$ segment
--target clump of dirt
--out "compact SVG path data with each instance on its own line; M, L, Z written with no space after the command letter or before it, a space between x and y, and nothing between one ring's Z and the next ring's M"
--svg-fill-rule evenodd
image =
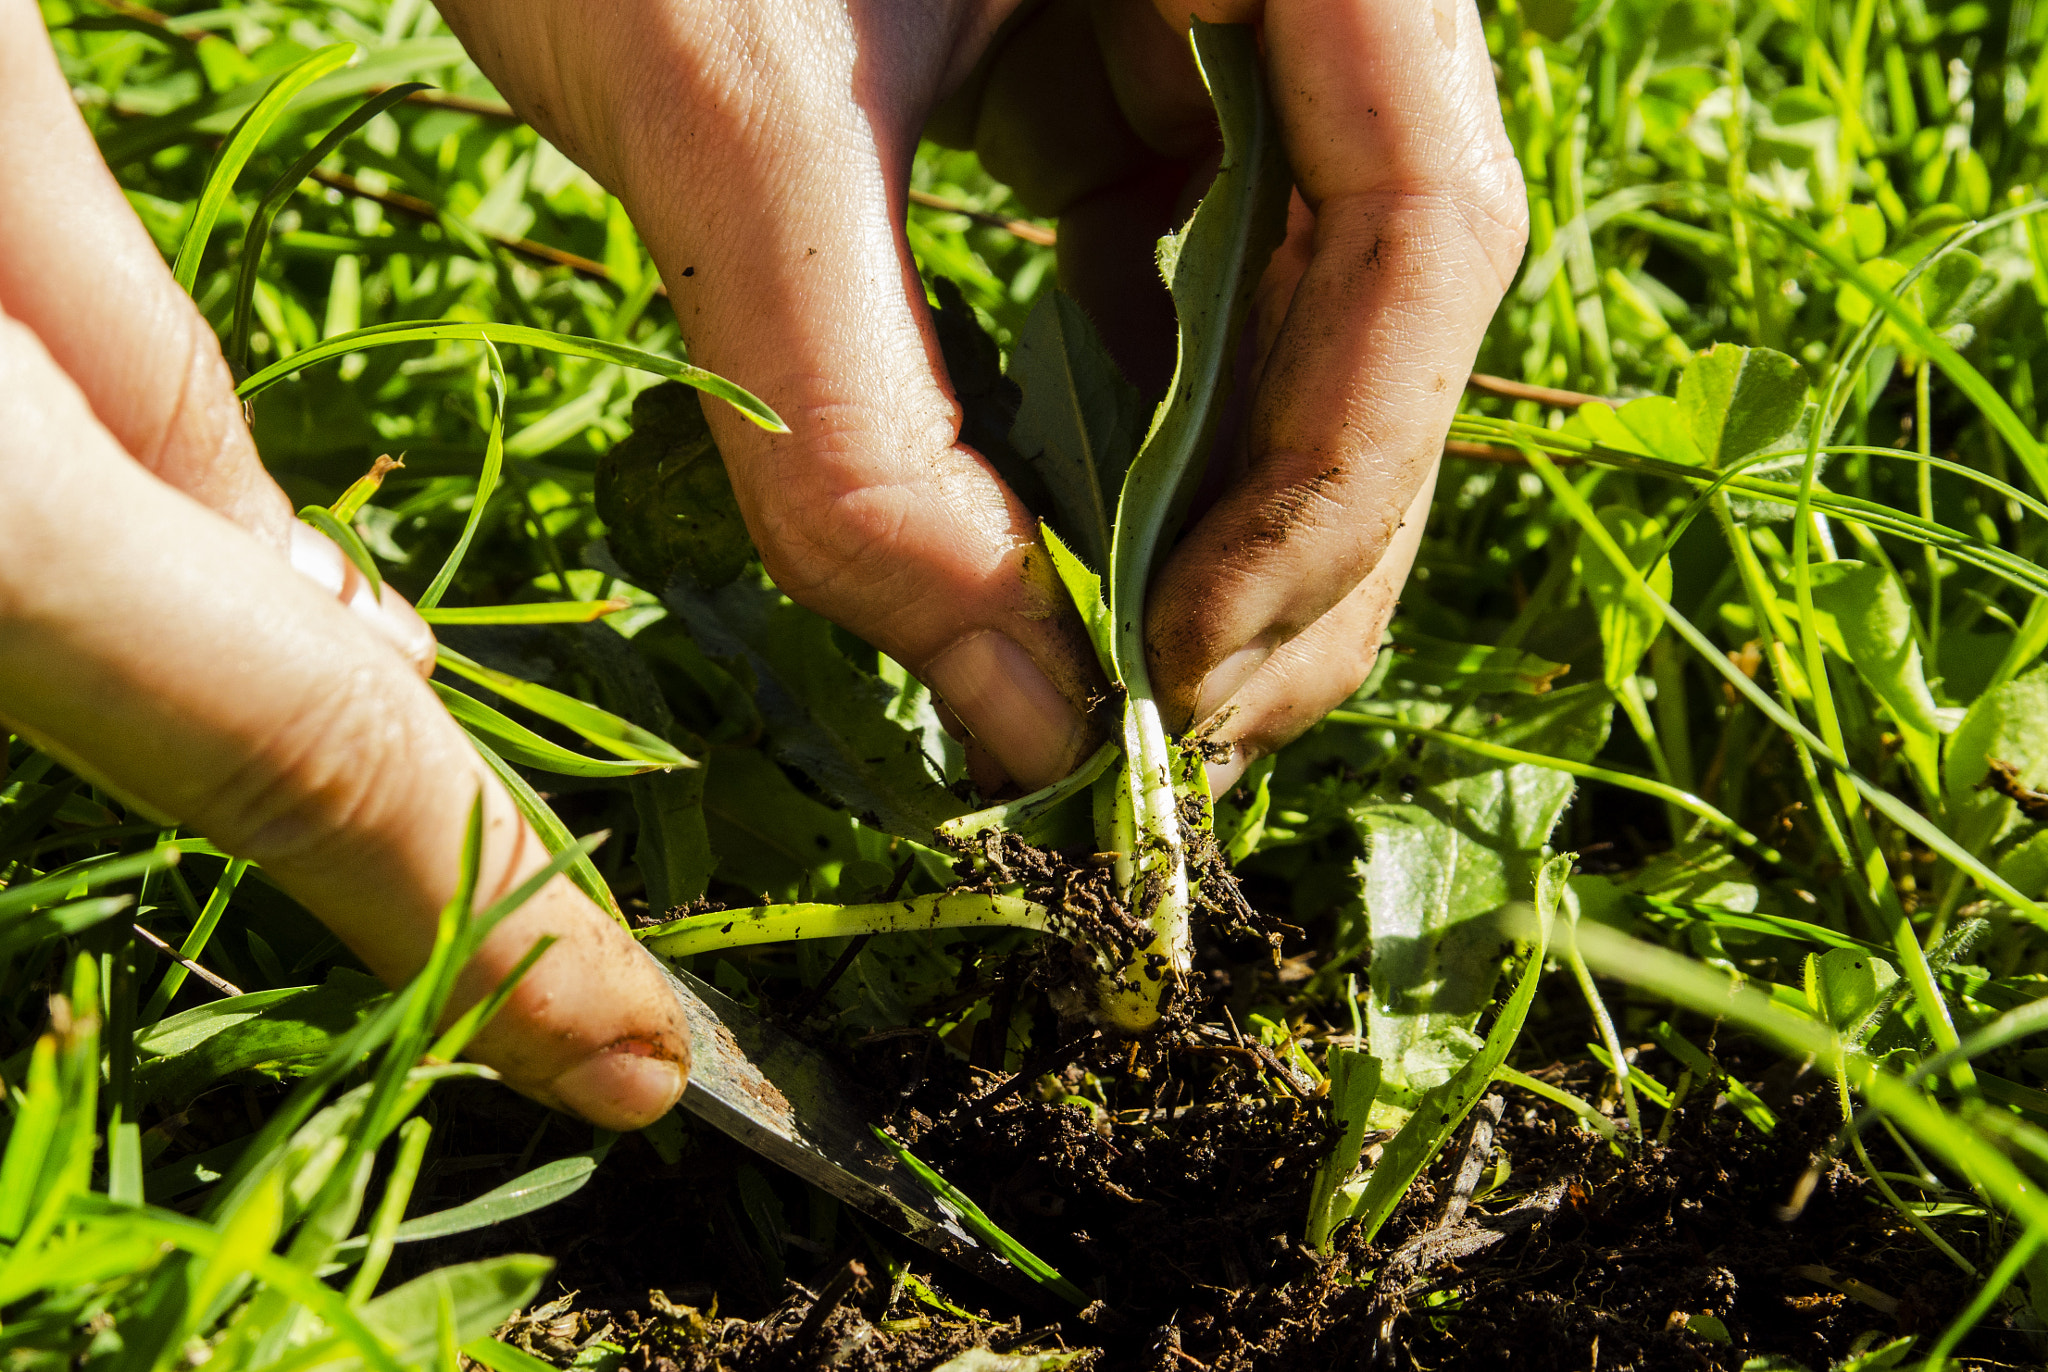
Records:
M1467 1140L1444 1152L1370 1246L1347 1230L1329 1257L1301 1245L1308 1190L1328 1129L1321 1101L1294 1096L1274 1063L1226 1031L1197 1028L1179 1044L1140 1052L1095 1040L1077 1065L1023 1085L970 1069L911 1034L879 1035L857 1054L856 1069L896 1106L897 1132L1001 1224L1097 1299L1085 1312L1021 1307L693 1127L679 1160L664 1164L640 1138L624 1139L583 1193L519 1221L408 1252L412 1270L504 1250L552 1253L567 1301L508 1334L560 1367L595 1349L624 1369L931 1369L964 1349L1100 1349L1095 1367L1235 1371L1332 1368L1737 1369L1762 1356L1815 1369L1909 1332L1925 1347L1974 1289L1840 1164L1827 1167L1796 1218L1782 1209L1841 1121L1825 1082L1776 1083L1777 1129L1766 1135L1704 1093L1670 1118L1647 1111L1648 1141L1620 1156L1553 1104L1505 1087L1492 1147L1473 1150L1483 1181L1461 1217L1443 1213ZM449 1115L457 1148L520 1135L539 1114L501 1095L475 1094ZM2024 1337L1993 1320L1964 1343L1962 1366L1991 1368L2032 1362ZM517 1158L438 1180L451 1203L519 1170ZM1081 1084L1083 1065L1115 1083L1108 1107L1054 1101ZM1537 1074L1586 1096L1598 1093L1597 1068L1582 1062ZM549 1153L578 1147L569 1123L539 1123Z

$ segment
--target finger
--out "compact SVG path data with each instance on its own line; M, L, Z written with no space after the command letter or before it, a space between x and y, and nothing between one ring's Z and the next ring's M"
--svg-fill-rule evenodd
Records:
M291 567L327 592L398 651L422 678L430 676L435 666L435 641L431 628L410 604L386 582L374 588L334 541L303 522L294 520L288 535L288 556Z
M164 479L282 550L292 521L290 504L260 463L233 395L232 379L210 327L175 281L99 154L59 69L37 7L31 0L0 0L0 200L0 308L29 327L85 394L94 412L128 453Z
M471 806L481 797L485 835L479 903L491 902L548 859L507 795L411 667L334 599L241 529L140 469L116 444L32 333L0 315L0 547L0 714L88 776L262 866L389 982L403 981L427 960L440 910L456 889ZM486 995L542 935L558 938L472 1050L522 1090L616 1129L658 1118L679 1098L687 1065L687 1031L667 986L626 934L559 877L491 933L460 979L453 1011Z
M1369 674L1418 549L1430 508L1437 474L1432 469L1379 562L1353 591L1323 616L1272 654L1219 712L1197 727L1211 742L1228 748L1222 759L1207 766L1213 795L1222 795L1251 763L1292 741L1352 695Z
M1478 15L1468 0L1270 0L1262 14L1271 82L1300 196L1312 219L1309 253L1262 371L1249 429L1249 471L1185 537L1155 583L1148 619L1148 647L1168 710L1177 718L1206 717L1235 695L1272 654L1351 593L1382 558L1437 454L1486 326L1520 258L1526 215L1518 168L1504 134Z
M791 432L772 436L719 405L709 415L750 532L774 581L792 598L854 630L932 686L1017 784L1036 788L1071 770L1095 739L1085 710L1098 685L1092 653L1037 541L1035 520L980 455L958 442L961 423L901 224L912 148L950 58L951 33L915 7L818 5L633 9L630 21L594 25L583 7L450 3L443 10L508 99L621 194L658 262L694 360L744 384L773 405ZM661 94L595 120L618 136L595 138L566 116L533 67L512 55L547 50L577 99L603 101L606 86Z

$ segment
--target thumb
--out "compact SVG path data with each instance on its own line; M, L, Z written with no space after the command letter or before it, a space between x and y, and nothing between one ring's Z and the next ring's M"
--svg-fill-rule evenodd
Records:
M113 440L31 332L0 315L0 547L0 715L83 773L255 861L390 983L412 975L432 951L439 912L457 888L471 807L481 801L484 832L479 904L491 903L548 860L511 800L401 653L323 589L227 520L142 470ZM638 1128L665 1113L680 1096L688 1066L688 1034L671 991L635 941L560 877L498 925L460 976L451 1014L487 996L540 937L557 939L471 1049L520 1090L613 1129Z

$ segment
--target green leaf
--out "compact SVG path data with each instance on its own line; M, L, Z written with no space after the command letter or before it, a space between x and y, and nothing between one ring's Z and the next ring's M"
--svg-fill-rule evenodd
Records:
M1933 736L1955 726L1954 716L1938 708L1925 680L1919 644L1915 636L1912 609L1895 573L1880 565L1844 560L1811 566L1812 594L1822 642L1855 668L1903 727Z
M596 475L596 511L607 527L609 548L619 564L641 588L659 594L679 570L710 591L736 580L755 554L721 456L706 421L697 393L673 381L651 387L637 394L632 405L633 432L599 459Z
M1757 452L1778 446L1799 426L1806 408L1806 380L1804 370L1794 359L1772 350L1722 343L1694 359L1681 375L1677 400L1693 439L1709 465L1721 467Z
M1965 849L1992 862L2002 875L2031 891L2048 891L2048 859L2040 853L2042 828L1993 785L1992 765L2009 767L2012 786L2024 790L2048 790L2048 665L2005 683L1978 699L1947 742L1944 754L1943 786L1953 834Z
M576 844L576 840L552 809L515 770L482 741L470 734L471 744L511 794L518 809L551 854L561 854ZM567 867L567 874L575 885L624 927L628 922L614 895L587 855L579 854Z
M267 991L216 1001L165 1019L136 1035L134 1089L137 1108L150 1101L190 1101L212 1084L241 1071L259 1071L280 1078L301 1074L322 1061L338 1041L388 998L389 994L378 980L344 968L333 969L324 985Z
M259 269L272 224L284 203L333 150L376 116L417 91L430 89L424 82L402 82L369 97L303 155L267 190L251 217L245 234L239 266L235 309L225 352L239 373L247 370L251 308Z
M585 357L636 369L679 382L726 401L757 426L777 434L789 431L772 409L745 389L701 368L617 343L520 325L478 321L395 321L334 336L270 365L242 382L235 391L239 399L251 400L280 381L304 368L366 349L421 342L461 340L525 346L569 356Z
M1390 685L1435 687L1444 692L1544 694L1571 670L1568 664L1554 662L1518 649L1448 641L1403 624L1394 627L1394 642L1386 649L1390 658L1386 681Z
M1326 1060L1329 1081L1328 1106L1336 1135L1316 1173L1312 1187L1306 1242L1321 1252L1329 1251L1330 1238L1349 1206L1339 1207L1339 1189L1359 1163L1372 1108L1380 1086L1381 1072L1379 1060L1361 1050L1339 1045L1331 1047Z
M325 506L309 505L298 510L298 518L310 525L335 543L369 583L373 594L381 593L382 579L375 562L355 530L339 521Z
M1595 609L1604 652L1603 679L1610 690L1620 691L1634 678L1641 662L1663 626L1663 617L1655 602L1635 592L1603 556L1578 556L1574 566ZM1618 504L1597 511L1599 519L1657 596L1670 598L1673 572L1668 558L1657 560L1663 546L1662 521Z
M870 1127L874 1135L931 1193L956 1214L965 1229L984 1242L1016 1270L1078 1308L1088 1305L1089 1298L1055 1269L995 1224L973 1201L881 1128Z
M1102 578L1071 551L1050 525L1042 522L1040 531L1055 571L1079 613L1105 675L1112 681L1117 680L1112 643L1112 619L1104 596Z
M146 852L123 855L68 868L50 875L0 890L0 928L9 920L91 889L136 877L175 865L179 859L179 851L167 845L160 845Z
M1051 913L1020 896L962 891L921 895L884 903L852 904L791 903L692 914L636 933L651 950L667 958L682 958L699 953L770 943L877 933L925 932L937 929L1006 926L1037 930L1047 929Z
M450 1313L457 1341L463 1344L486 1336L535 1296L553 1264L549 1259L532 1255L516 1254L443 1268L412 1280L361 1307L362 1320L379 1334L401 1364L418 1367L436 1362L443 1308ZM338 1372L348 1363L327 1363L322 1369Z
M1284 232L1290 179L1253 27L1194 22L1190 31L1197 61L1218 113L1224 152L1215 180L1183 231L1161 241L1160 260L1178 318L1178 361L1171 386L1130 466L1117 507L1108 579L1118 677L1138 696L1151 697L1142 638L1145 591L1203 470L1253 290Z
M564 726L592 743L635 764L640 769L693 767L697 764L660 736L602 709L555 690L479 664L443 644L437 648L437 665L496 693L511 702Z
M1480 1049L1453 1076L1426 1094L1388 1145L1351 1206L1350 1217L1359 1220L1361 1236L1370 1243L1418 1175L1443 1148L1492 1081L1520 1033L1543 971L1551 933L1575 855L1567 854L1548 859L1534 876L1534 917L1527 932L1530 946L1517 984L1497 1016Z
M666 602L705 653L722 661L743 662L757 683L757 701L775 758L803 772L868 826L927 844L936 825L968 809L945 785L941 764L927 753L922 737L889 716L896 694L882 681L848 661L834 641L830 623L784 597L764 577L750 576L712 593L676 581L668 588Z
M1368 1042L1388 1084L1412 1090L1435 1087L1456 1072L1481 1046L1473 1027L1492 995L1504 932L1496 916L1518 892L1530 890L1552 829L1573 795L1574 780L1564 772L1522 763L1507 764L1431 741L1417 751L1403 736L1381 736L1371 786L1348 803L1348 817L1365 850L1355 869L1371 946ZM1509 697L1491 711L1468 706L1447 728L1486 736L1488 741L1572 759L1592 757L1603 743L1613 703L1603 687L1589 684L1536 697ZM1433 722L1449 708L1415 701L1402 707L1401 717Z
M171 271L178 284L189 295L195 288L201 259L213 228L232 193L236 178L267 134L292 101L315 81L349 62L357 50L354 44L344 43L321 48L283 72L241 118L218 154L193 211Z
M1808 999L1814 1010L1847 1039L1853 1043L1900 976L1886 959L1858 950L1836 948L1819 955L1809 955L1806 963Z
M501 475L504 455L504 426L507 386L502 360L494 343L487 337L482 340L487 375L492 389L492 415L477 484L463 528L455 544L427 588L416 601L416 608L423 612L431 611L438 605L465 558L484 517Z
M1022 398L1009 438L1017 454L1034 466L1051 500L1051 509L1042 512L1087 565L1098 569L1109 566L1115 503L1142 434L1143 398L1123 377L1081 306L1056 288L1043 293L1029 315L1012 351L1007 375L1021 388Z
M624 777L662 770L657 764L589 758L562 748L464 692L437 681L429 682L452 716L473 736L489 743L500 756L513 763L565 775L592 777Z
M466 1203L399 1223L393 1235L395 1242L414 1242L446 1237L513 1220L571 1196L586 1186L616 1137L607 1135L602 1143L588 1151L546 1163ZM335 1255L339 1260L348 1258L365 1248L366 1239L358 1237L336 1247Z

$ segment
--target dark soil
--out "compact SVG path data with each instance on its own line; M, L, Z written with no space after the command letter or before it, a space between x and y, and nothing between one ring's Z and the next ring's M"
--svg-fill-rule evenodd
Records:
M1504 1184L1481 1192L1456 1230L1436 1229L1465 1136L1419 1182L1371 1246L1343 1232L1334 1258L1319 1258L1299 1242L1309 1183L1325 1135L1321 1102L1293 1099L1239 1049L1201 1046L1115 1066L1139 1108L1099 1114L993 1088L1002 1078L964 1068L926 1039L896 1034L871 1043L855 1064L870 1083L899 1086L897 1130L997 1221L1099 1299L1082 1313L1021 1307L765 1166L719 1136L693 1126L680 1161L665 1165L641 1137L624 1139L582 1193L523 1220L402 1252L393 1277L498 1251L536 1251L557 1257L558 1299L505 1333L554 1365L635 1369L931 1369L962 1350L1101 1350L1076 1366L1122 1369L1734 1369L1797 1364L1815 1371L1909 1333L1923 1351L1969 1297L1974 1285L1893 1214L1850 1167L1827 1167L1796 1217L1782 1210L1841 1119L1829 1084L1776 1069L1756 1074L1780 1121L1768 1136L1705 1096L1678 1112L1665 1137L1620 1157L1558 1107L1508 1087L1494 1147L1510 1169ZM442 1170L424 1180L416 1211L475 1195L532 1162L585 1147L581 1129L496 1092L472 1088L446 1119ZM1996 1314L1958 1350L1966 1367L2038 1366L2034 1349ZM1539 1074L1588 1098L1599 1091L1598 1068L1581 1062ZM906 1264L931 1290L891 1279L892 1263ZM1950 1237L1970 1255L1972 1226L1950 1226ZM1664 1112L1646 1108L1645 1131L1658 1133ZM1903 1166L1873 1145L1881 1167Z

